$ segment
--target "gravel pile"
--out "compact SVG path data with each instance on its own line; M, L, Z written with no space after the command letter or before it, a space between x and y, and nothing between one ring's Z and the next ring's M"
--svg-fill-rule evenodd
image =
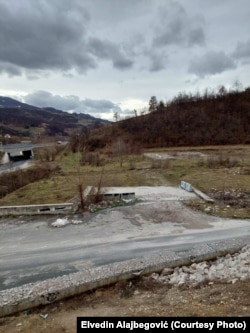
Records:
M173 268L165 268L160 274L154 273L149 276L158 282L174 285L187 285L194 286L199 285L205 283L212 283L217 281L229 283L234 283L239 280L246 280L250 278L250 245L247 245L238 252L232 255L228 253L226 256L217 258L216 260L206 261L198 263L194 263L189 266L184 266Z

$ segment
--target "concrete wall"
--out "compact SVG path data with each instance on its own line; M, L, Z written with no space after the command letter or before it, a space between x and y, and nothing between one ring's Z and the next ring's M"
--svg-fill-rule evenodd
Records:
M125 200L123 201L130 200L135 200L135 192L131 192L121 191L112 190L114 191L107 191L106 193L105 189L101 188L100 193L101 196L103 200L111 201L118 200ZM84 197L87 201L87 199L91 200L91 197L93 197L97 194L98 190L96 187L91 186L87 186L84 191L83 194Z
M73 212L74 208L74 207L73 203L63 203L61 204L55 204L33 205L11 206L0 206L0 216L4 216L23 215L41 215L54 214L58 215L59 214L63 214Z

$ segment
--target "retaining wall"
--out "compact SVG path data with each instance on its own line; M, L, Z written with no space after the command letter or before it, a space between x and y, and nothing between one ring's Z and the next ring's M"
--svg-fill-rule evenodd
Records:
M57 204L31 205L9 206L0 206L0 216L4 216L23 215L38 215L57 214L55 215L69 213L73 212L74 207L73 203L59 203Z

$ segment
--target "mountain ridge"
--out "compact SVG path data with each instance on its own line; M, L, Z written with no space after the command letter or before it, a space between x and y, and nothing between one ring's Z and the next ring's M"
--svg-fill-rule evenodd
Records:
M0 96L0 136L2 136L1 140L4 141L5 136L12 137L27 137L31 138L45 136L69 136L74 131L83 127L94 128L104 124L110 123L109 121L100 118L96 118L88 114L80 113L70 113L50 107L41 108L33 105L27 104L6 96Z
M39 109L41 108L37 107L36 106L21 102L15 99L5 96L0 96L0 106L1 108L5 107L9 107L14 108L12 107L25 108L35 109Z

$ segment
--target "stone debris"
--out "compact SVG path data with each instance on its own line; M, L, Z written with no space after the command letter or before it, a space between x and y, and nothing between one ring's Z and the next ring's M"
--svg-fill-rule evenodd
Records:
M173 268L166 268L160 273L154 273L150 275L150 278L160 283L175 285L186 285L195 286L204 283L222 282L225 283L234 283L239 280L243 281L249 279L250 279L250 244L241 249L241 251L234 254L228 254L222 257L219 257L215 260L208 261L204 261L199 263L194 263L189 266L181 266Z

